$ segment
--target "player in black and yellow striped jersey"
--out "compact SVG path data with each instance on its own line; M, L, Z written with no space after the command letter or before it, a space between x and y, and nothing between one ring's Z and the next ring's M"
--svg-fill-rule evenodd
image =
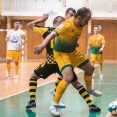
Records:
M53 73L57 73L59 74L59 78L57 79L56 86L57 88L57 86L61 80L62 78L62 76L60 72L57 64L53 56L53 49L54 39L52 39L52 40L46 47L47 52L46 61L45 61L34 70L34 74L33 72L30 79L29 87L30 91L30 100L27 106L25 107L28 108L36 107L35 98L36 100L35 94L36 96L37 80L40 78L46 79L47 77ZM92 101L91 100L89 95L83 86L82 84L77 81L77 77L75 73L73 71L73 76L74 76L72 81L71 82L73 86L77 89L79 93L84 99L88 105L89 107L93 105ZM54 28L38 26L39 25L32 25L35 23L40 22L45 20L43 19L47 19L48 15L46 14L44 15L43 15L41 19L34 21L28 24L28 26L34 30L34 32L36 32L40 33L43 37L44 39L53 29L54 31ZM55 18L53 22L54 27L55 27L61 23L64 19L60 16L59 16ZM59 106L64 106L65 108L65 105L59 102ZM56 91L56 88L55 89Z

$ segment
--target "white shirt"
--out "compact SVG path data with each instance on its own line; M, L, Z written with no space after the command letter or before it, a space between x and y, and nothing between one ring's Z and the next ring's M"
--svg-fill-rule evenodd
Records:
M7 50L21 50L21 47L17 44L21 44L22 42L22 37L25 36L25 32L23 30L19 29L17 30L11 29L7 32L7 36L5 37L9 38L9 40L7 44Z

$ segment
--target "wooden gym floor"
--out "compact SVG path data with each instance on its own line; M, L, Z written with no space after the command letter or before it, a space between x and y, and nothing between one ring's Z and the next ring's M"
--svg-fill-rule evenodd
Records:
M50 77L45 80L41 79L38 80L38 86L36 94L37 94L36 99L37 108L30 110L26 110L25 107L26 106L28 101L29 101L29 97L28 86L30 75L33 71L41 62L36 61L34 62L21 62L20 65L19 76L18 80L13 78L14 68L14 64L12 63L11 77L10 78L6 78L4 77L6 73L5 63L0 63L0 113L0 117L53 117L50 112L49 109L50 103L52 99L52 96L49 91L54 87L54 82L57 76L56 74L51 75ZM95 72L95 76L93 80L93 87L103 93L102 97L97 97L91 96L93 103L100 107L103 111L99 114L100 113L96 113L90 114L88 111L88 107L84 100L80 97L77 91L70 85L69 85L62 98L62 102L66 105L66 108L62 108L60 109L61 115L61 117L105 117L108 111L107 108L109 103L117 98L117 62L110 62L106 63L108 62L104 63L104 68L103 72L104 74L104 78L99 79L98 67L96 67ZM81 83L84 84L83 75L83 71L79 70L80 69L75 69L76 72Z

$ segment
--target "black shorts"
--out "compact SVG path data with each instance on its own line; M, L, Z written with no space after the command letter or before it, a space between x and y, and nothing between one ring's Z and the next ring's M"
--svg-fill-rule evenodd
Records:
M62 75L57 64L48 64L45 62L42 63L42 64L37 67L34 71L35 74L39 77L45 79L49 76L54 73L57 73L62 76Z
M44 62L38 66L34 71L35 74L40 78L46 79L48 77L52 74L55 73L57 73L62 76L62 75L57 64L48 64L45 62ZM73 82L77 80L77 77L75 73L74 72L73 70L73 78L72 82Z

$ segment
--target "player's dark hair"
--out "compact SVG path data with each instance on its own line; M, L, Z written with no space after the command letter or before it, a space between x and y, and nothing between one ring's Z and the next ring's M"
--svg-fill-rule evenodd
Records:
M75 15L76 11L74 8L71 7L67 9L65 13L66 14L70 12L68 11L72 11Z
M58 22L59 20L57 19L62 19L64 21L66 19L62 18L64 17L59 16L55 17L55 19L53 20L53 24L59 23Z
M89 8L83 7L79 9L78 9L74 17L77 18L78 16L82 16L80 17L82 18L86 17L87 13L90 13L91 15L91 10Z
M99 30L99 26L98 25L94 25L94 29L96 27L98 27Z
M20 22L21 24L21 20L13 20L14 24L16 22Z

